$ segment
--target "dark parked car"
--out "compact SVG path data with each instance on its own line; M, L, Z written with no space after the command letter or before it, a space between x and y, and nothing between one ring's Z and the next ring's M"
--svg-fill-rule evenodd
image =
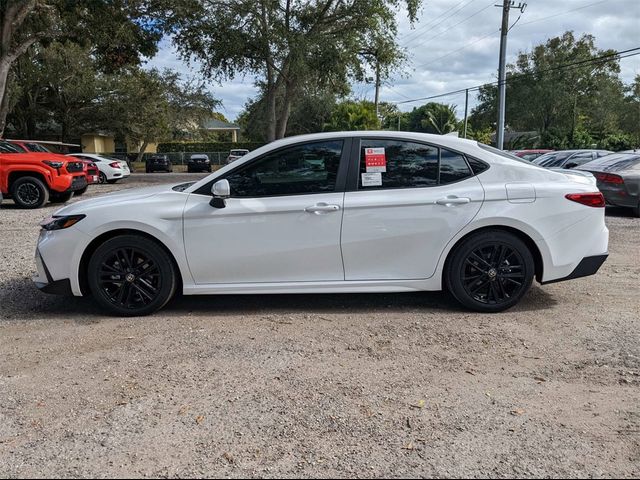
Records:
M610 151L604 150L579 149L581 150L564 150L551 152L540 156L531 162L545 168L558 168L571 169L596 159L614 153Z
M606 203L610 205L631 208L636 217L640 217L640 153L618 153L590 162L579 167L576 169L590 172L595 176L599 190L603 193Z
M553 150L545 149L527 149L523 150L518 150L511 152L515 155L523 159L528 161L532 161L536 159L546 153L553 152Z
M209 158L206 154L194 154L190 156L188 161L187 168L188 173L202 171L211 172L211 166Z
M170 160L167 155L152 155L146 159L146 173L150 173L158 171L171 172L173 171L172 164Z

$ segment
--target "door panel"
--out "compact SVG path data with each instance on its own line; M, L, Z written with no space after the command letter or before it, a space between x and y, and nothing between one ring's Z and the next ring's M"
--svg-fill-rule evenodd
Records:
M340 231L344 193L323 194L245 199L241 198L230 198L226 200L226 207L221 209L214 208L209 205L210 197L194 194L190 195L184 212L184 236L186 253L192 274L197 284L216 283L310 281L335 280L345 279L340 248Z
M379 148L385 158L385 165L378 184L370 187L354 175L350 177L351 191L345 193L341 246L346 280L401 280L430 278L435 272L439 258L451 238L472 220L479 210L484 199L484 191L479 181L472 173L463 156L447 150L410 141L368 138L362 138L358 149L354 144L354 173L361 176L368 173L365 149Z

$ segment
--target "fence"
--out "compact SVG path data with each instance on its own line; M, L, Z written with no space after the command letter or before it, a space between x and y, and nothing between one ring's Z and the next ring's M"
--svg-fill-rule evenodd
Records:
M143 153L142 162L145 162L147 158L157 155L166 155L174 165L186 165L192 155L207 155L210 161L211 165L216 165L220 166L226 164L226 160L230 152L228 151L220 151L216 152L168 152L159 154L149 153ZM137 159L137 154L119 153L106 153L100 155L116 158L127 161L130 164Z

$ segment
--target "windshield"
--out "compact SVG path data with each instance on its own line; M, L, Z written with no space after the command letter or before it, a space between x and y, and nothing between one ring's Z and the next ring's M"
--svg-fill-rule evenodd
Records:
M0 141L0 153L24 153L24 149L20 149L14 145L8 142L4 141Z
M35 143L27 143L25 144L29 151L34 152L46 153L50 153L50 150L43 146L39 144Z
M230 155L238 156L242 156L247 154L249 152L245 150L231 150L230 153Z

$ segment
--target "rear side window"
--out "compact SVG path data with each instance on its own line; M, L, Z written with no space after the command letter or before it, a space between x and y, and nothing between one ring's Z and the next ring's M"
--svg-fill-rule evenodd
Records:
M463 155L433 146L407 141L362 139L360 147L359 189L376 189L418 188L434 186L455 182L473 176L473 172ZM477 165L480 171L487 168L485 164Z

